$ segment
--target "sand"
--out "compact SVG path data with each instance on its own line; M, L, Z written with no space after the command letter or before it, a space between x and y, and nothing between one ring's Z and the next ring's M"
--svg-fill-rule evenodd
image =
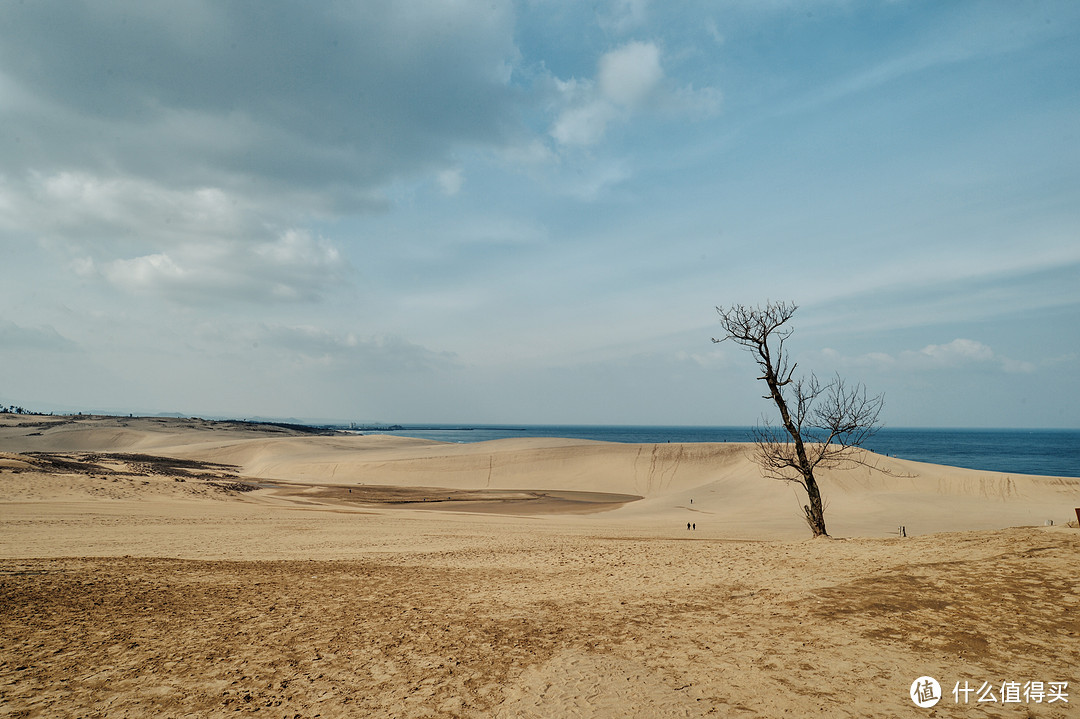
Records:
M175 717L230 716L315 717L1077 716L1080 699L1080 531L1066 526L1080 502L1080 480L977 472L868 456L890 473L834 472L821 478L832 539L809 540L792 486L762 478L741 444L625 445L573 440L525 439L458 445L382 436L316 436L280 428L174 419L0 417L0 716ZM1068 700L1001 702L1000 684L1015 681L1069 682ZM908 696L910 683L922 674L937 677L946 695L935 709L919 709ZM992 682L997 702L956 703L952 689Z

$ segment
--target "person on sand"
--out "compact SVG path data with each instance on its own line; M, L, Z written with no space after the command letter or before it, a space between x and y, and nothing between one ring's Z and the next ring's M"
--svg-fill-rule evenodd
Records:
M693 530L696 531L696 523L694 523L693 526Z
M691 528L691 524L689 521L687 524L687 530L689 531Z

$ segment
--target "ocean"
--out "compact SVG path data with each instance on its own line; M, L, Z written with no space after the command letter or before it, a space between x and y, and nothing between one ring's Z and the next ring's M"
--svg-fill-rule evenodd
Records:
M1028 429L948 429L883 428L866 444L866 448L881 454L930 463L975 469L1050 476L1080 477L1080 430ZM509 438L534 437L559 437L630 443L700 442L751 442L750 427L550 425L394 425L393 429L363 428L362 433L375 432L456 443L466 443Z

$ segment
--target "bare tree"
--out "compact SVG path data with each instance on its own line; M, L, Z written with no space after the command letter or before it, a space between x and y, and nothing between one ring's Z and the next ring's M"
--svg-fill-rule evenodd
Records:
M869 397L863 385L848 386L839 375L825 384L812 374L808 377L794 378L796 364L791 363L785 345L793 330L788 324L798 307L792 303L767 303L763 308L734 305L729 308L716 307L726 335L712 342L733 341L749 349L763 374L758 379L766 383L770 392L763 398L772 400L779 411L782 426L774 427L766 420L755 431L756 459L767 477L799 484L806 492L808 503L803 506L806 520L814 536L828 536L824 518L824 505L814 472L818 468L830 468L864 463L859 454L851 450L860 446L880 428L878 417L883 404L883 395Z

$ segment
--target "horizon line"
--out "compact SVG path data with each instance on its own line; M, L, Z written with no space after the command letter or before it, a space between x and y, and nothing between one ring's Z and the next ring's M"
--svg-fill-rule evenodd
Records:
M523 429L546 427L701 429L753 429L757 424L670 424L612 423L590 422L579 423L569 422L452 422L366 421L264 416L257 415L243 416L220 414L192 414L177 412L144 413L109 411L79 411L55 412L25 411L21 413L0 412L14 416L75 417L107 417L141 419L192 419L228 422L247 422L259 424L282 423L314 427L398 431L389 428L396 427L411 430L442 430ZM894 425L883 425L878 429L887 430L1021 431L1080 431L1080 427L1044 426L1020 426ZM348 425L360 425L354 428Z

